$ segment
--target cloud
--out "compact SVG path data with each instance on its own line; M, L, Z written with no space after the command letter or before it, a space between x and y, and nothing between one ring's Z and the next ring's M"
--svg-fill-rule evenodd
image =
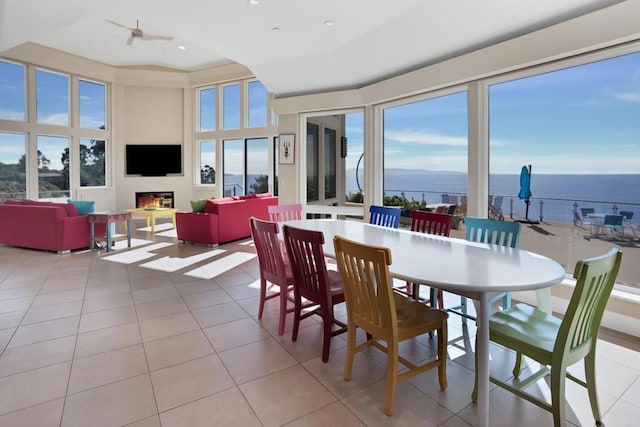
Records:
M42 120L39 120L41 123L46 124L64 126L68 126L69 122L68 117L69 119L68 113L55 113L47 116Z
M25 119L25 114L23 111L1 110L0 111L0 119L10 120L17 121L24 121Z
M399 142L417 143L423 145L434 145L457 146L467 146L467 137L461 137L424 132L409 130L404 131L389 131L385 132L385 139L390 139Z
M640 92L628 92L626 93L622 93L614 94L614 97L620 100L631 102L640 102Z

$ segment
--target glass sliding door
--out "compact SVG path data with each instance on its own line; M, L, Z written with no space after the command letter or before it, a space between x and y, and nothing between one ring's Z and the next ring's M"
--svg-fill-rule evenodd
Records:
M269 191L269 155L268 138L255 138L246 140L246 184L247 194L252 194L265 193Z
M240 139L223 140L223 157L224 179L223 185L224 187L223 196L236 196L245 194L244 177L244 141Z

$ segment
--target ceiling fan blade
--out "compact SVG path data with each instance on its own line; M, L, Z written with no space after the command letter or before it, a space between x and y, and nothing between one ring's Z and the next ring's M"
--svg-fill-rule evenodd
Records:
M127 39L126 44L129 46L131 46L133 43L134 36L132 35Z
M127 30L133 31L134 29L135 28L131 28L116 22L108 19L104 19L108 22L114 25L124 28L129 29Z
M143 33L142 38L144 40L173 40L173 37L171 36L155 35Z

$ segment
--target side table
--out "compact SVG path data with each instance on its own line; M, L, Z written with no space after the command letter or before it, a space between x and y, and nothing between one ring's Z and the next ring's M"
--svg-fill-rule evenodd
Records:
M106 244L106 251L111 253L112 247L111 228L108 224L113 223L122 222L126 221L127 242L129 247L131 247L131 222L132 216L130 212L124 211L98 211L87 215L90 226L90 250L93 250L95 246L94 237L94 223L102 223L106 224L107 241Z

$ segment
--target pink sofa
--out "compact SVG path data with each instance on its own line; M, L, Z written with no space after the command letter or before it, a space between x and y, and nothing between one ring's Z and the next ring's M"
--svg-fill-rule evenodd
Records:
M263 219L268 219L267 206L278 204L278 198L268 193L262 194L241 196L207 200L203 212L188 212L180 211L176 212L176 218L177 236L179 241L214 245L248 237L251 235L249 221L252 216Z
M54 251L65 253L75 249L88 248L90 241L90 226L86 216L79 216L76 209L71 203L56 203L28 200L9 200L0 205L0 244L35 249ZM96 224L95 235L100 236L105 234L105 224Z

